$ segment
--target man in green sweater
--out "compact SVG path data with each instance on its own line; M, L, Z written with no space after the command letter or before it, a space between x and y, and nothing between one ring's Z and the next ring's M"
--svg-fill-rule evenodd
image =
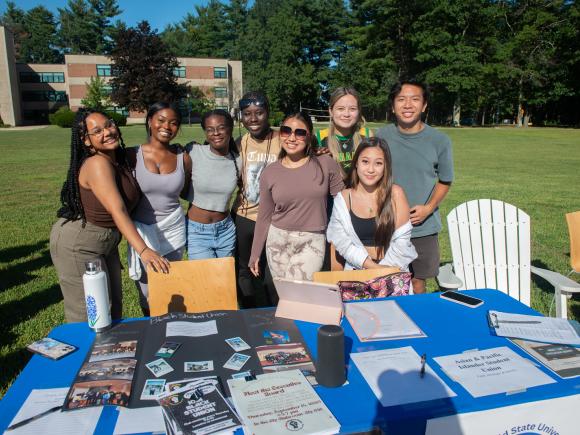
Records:
M391 90L390 99L391 108L396 120L396 124L390 124L378 130L376 135L387 141L392 155L394 182L404 189L410 205L410 218L414 228L411 240L417 251L418 257L411 265L414 293L425 293L426 279L437 277L439 266L439 253L438 234L442 227L438 207L447 194L454 177L451 142L448 136L436 130L423 122L422 117L428 105L428 91L425 85L412 79L395 84Z

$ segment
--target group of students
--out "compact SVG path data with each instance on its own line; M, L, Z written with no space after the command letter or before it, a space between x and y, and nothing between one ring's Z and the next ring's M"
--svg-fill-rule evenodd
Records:
M128 242L129 275L136 282L144 315L148 315L147 266L158 272L169 272L170 261L182 259L186 247L188 259L236 256L239 305L247 307L276 305L278 299L271 277L311 280L313 273L324 268L330 246L344 269L376 268L386 264L407 270L421 252L412 234L436 214L436 206L443 199L436 184L452 182L451 143L420 120L428 100L425 86L409 81L394 88L391 97L397 132L412 140L426 130L436 138L435 153L428 151L425 158L405 149L412 159L438 162L428 170L437 178L397 171L417 182L429 177L427 198L419 198L408 205L406 186L395 185L391 150L380 129L375 137L364 126L359 95L353 88L337 88L330 97L330 128L316 133L310 117L300 112L287 115L277 131L269 125L270 108L266 96L259 92L246 93L239 102L240 116L247 133L234 141L233 134L234 121L227 111L216 109L203 114L201 122L206 138L204 145L192 142L183 147L173 143L181 124L180 112L170 104L155 103L146 115L147 141L137 147L125 148L120 130L105 114L87 109L78 111L72 130L70 167L61 194L61 207L51 233L50 248L64 298L67 322L86 321L82 281L85 261L100 257L108 275L113 319L122 317L121 266L117 248L122 235ZM187 216L182 213L179 198L189 201ZM413 270L419 281L415 288L421 291L421 274ZM405 96L401 109L397 114L397 102ZM420 130L405 133L406 126Z

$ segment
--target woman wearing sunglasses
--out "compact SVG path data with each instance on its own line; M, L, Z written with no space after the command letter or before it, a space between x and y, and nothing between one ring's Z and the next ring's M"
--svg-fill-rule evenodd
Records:
M320 149L316 151L320 153L329 152L332 156L341 166L343 176L345 180L350 169L353 156L358 146L364 137L368 137L372 136L372 131L364 126L365 122L362 113L361 103L359 94L354 88L346 87L338 87L331 93L329 104L329 128L318 131L317 136Z
M335 196L344 186L339 165L328 156L315 157L313 149L313 132L312 123L309 116L302 113L296 113L285 118L280 129L282 147L278 161L270 165L265 169L260 182L260 208L252 248L250 267L255 276L259 275L259 259L265 244L268 264L274 277L304 280L311 280L313 273L320 270L323 263L325 248L325 232L327 224L327 201L329 194Z
M77 113L71 132L71 157L67 177L61 192L62 207L56 212L59 219L52 228L50 236L50 247L51 257L57 271L64 300L66 322L83 322L87 320L82 278L87 260L99 259L108 277L112 319L122 318L121 266L118 249L122 234L139 255L145 266L150 265L157 271L168 272L169 262L148 247L137 231L130 217L140 198L140 190L130 171L121 134L114 122L104 114L96 111L82 109Z
M187 193L188 183L191 177L191 159L180 145L170 144L178 133L181 123L181 116L177 107L165 102L159 102L152 105L147 112L145 127L147 132L147 142L137 147L127 149L128 158L142 193L142 197L132 215L136 227L149 246L157 251L170 261L182 260L186 241L186 224L179 198ZM135 282L139 293L139 302L144 315L149 317L148 292L148 282L146 270L135 250L129 247L128 255L129 275Z
M418 256L410 240L412 228L408 203L403 190L400 186L393 184L391 157L387 143L379 138L370 138L362 140L355 153L353 159L353 169L350 174L349 184L353 187L344 190L334 198L333 211L327 231L327 238L335 247L337 251L346 261L345 269L362 269L379 268L385 265L398 267L407 272L409 264Z
M203 145L192 143L187 146L192 161L191 184L188 196L190 203L188 213L187 239L188 255L189 260L225 257L234 256L236 233L235 225L229 212L230 200L234 191L239 185L241 179L239 167L241 163L235 142L232 137L233 127L233 119L227 111L220 109L216 109L204 114L201 120L201 124L206 136L206 141Z
M242 187L239 191L233 207L237 238L238 285L241 295L240 303L244 308L248 308L272 305L272 295L276 294L267 263L265 254L260 257L260 276L256 277L252 274L249 265L252 243L260 201L259 190L260 177L266 166L275 161L280 150L280 135L270 127L269 120L270 109L268 100L265 95L259 92L250 92L245 94L239 102L242 123L248 132L236 141L240 153L242 164Z

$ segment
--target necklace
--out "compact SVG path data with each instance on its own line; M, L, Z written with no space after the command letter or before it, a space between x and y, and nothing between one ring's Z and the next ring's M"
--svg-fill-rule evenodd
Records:
M369 195L365 195L360 192L356 190L355 190L357 198L358 196L360 201L368 210L368 213L373 216L375 215L374 205L369 205L369 197L372 201L371 204L375 203L376 199L374 194Z

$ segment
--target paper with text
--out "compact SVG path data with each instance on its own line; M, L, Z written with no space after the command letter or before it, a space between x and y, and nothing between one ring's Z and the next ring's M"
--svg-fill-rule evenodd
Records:
M101 407L95 407L66 412L55 411L16 429L6 432L12 435L23 435L27 434L34 435L38 434L59 435L75 435L81 433L93 433L98 421L103 408ZM55 406L63 405L69 388L44 389L32 390L17 414L9 425L11 425L39 414Z
M166 323L166 337L177 336L198 337L212 335L218 333L217 324L215 320L210 320L212 321L202 322L174 321Z
M350 354L352 359L375 395L384 407L393 406L430 400L452 397L457 396L434 371L426 363L424 376L420 377L421 363L421 357L411 346L399 348Z
M166 429L160 405L154 407L138 408L132 409L121 407L119 407L119 414L114 431L114 435L119 435L141 433L164 433Z
M536 367L532 362L522 357L506 346L489 349L439 357L434 358L448 376L460 384L474 397L478 397L501 393L521 391L536 386L555 383L556 381Z

